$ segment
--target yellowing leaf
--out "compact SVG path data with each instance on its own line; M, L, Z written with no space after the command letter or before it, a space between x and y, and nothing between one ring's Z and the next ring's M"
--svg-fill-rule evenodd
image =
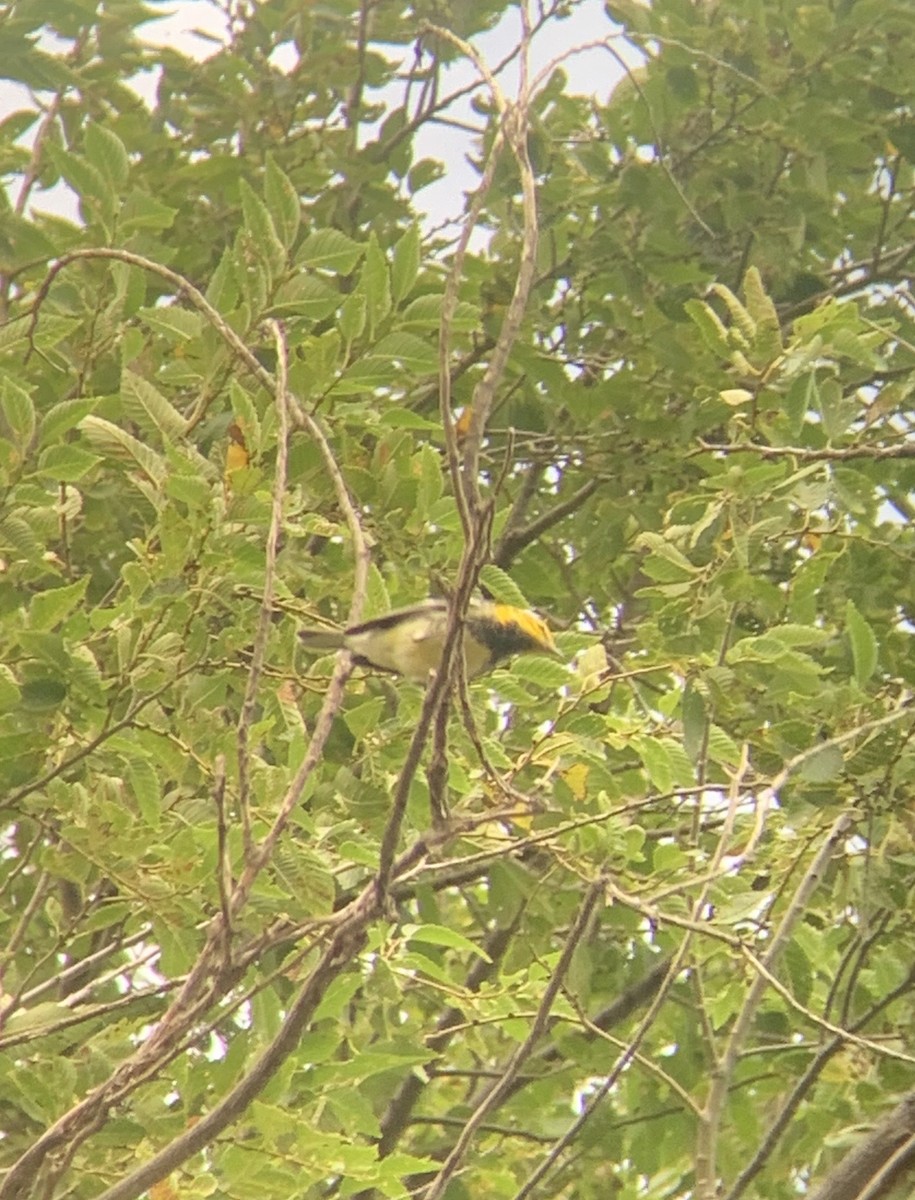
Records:
M561 772L562 778L569 788L576 800L583 801L587 795L587 787L590 768L586 763L576 763Z

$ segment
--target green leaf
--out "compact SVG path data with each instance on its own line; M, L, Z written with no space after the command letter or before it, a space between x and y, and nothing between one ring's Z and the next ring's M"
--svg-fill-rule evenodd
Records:
M391 308L391 287L388 266L374 231L370 236L366 251L359 283L359 289L366 298L367 315L369 336L374 337L379 324L388 314ZM377 347L373 353L378 354Z
M21 695L19 687L15 677L9 667L4 664L0 664L0 714L14 708L19 704Z
M120 190L126 182L129 174L129 161L126 149L122 141L109 127L103 126L93 121L87 125L85 133L85 151L87 160L115 189Z
M187 343L199 337L203 327L202 319L199 314L176 306L164 306L148 307L138 309L136 316L152 328L166 335L171 342Z
M7 376L0 378L0 411L5 425L15 441L20 447L27 447L33 438L36 425L35 409L28 391L17 384Z
M64 444L50 446L40 454L37 472L54 480L65 483L76 483L103 460L99 456L91 453L76 445Z
M747 310L756 327L756 335L754 346L755 356L764 363L774 360L783 350L778 313L773 302L763 287L761 275L757 267L751 266L745 274L743 284Z
M302 245L299 255L299 264L332 273L349 274L355 266L363 252L363 247L339 230L325 229L310 234Z
M66 685L59 679L48 677L29 680L21 686L21 702L23 709L30 712L43 713L58 709L65 699L67 694Z
M860 404L852 393L845 394L841 383L836 378L826 378L819 384L817 399L824 429L830 442L840 439L848 430L853 421L860 415Z
M101 397L84 397L58 402L47 411L42 418L39 433L40 444L46 446L55 441L64 433L73 428L86 416L92 413L100 402Z
M419 297L409 303L402 313L400 323L402 327L413 326L421 329L438 330L441 322L442 296L434 292ZM480 328L480 311L475 305L461 300L456 306L451 324L453 331L457 332L472 333Z
M874 673L878 662L878 642L873 630L860 613L853 601L849 599L846 603L845 614L846 629L851 645L854 667L855 679L860 686L864 686Z
M637 540L637 545L650 551L650 556L645 561L644 570L651 578L664 582L672 582L697 575L698 569L682 553L662 536L651 532L646 532L641 534Z
M130 462L135 466L157 486L161 487L167 475L167 470L164 460L147 446L113 423L90 414L79 423L79 427L90 442L105 455Z
M707 722L704 698L688 680L684 692L682 702L683 744L686 751L692 761L697 761L705 741Z
M212 485L206 480L195 475L181 474L174 473L167 478L165 491L168 496L181 501L193 510L208 511L212 509L214 502L214 491Z
M118 216L118 229L122 236L137 231L151 231L160 232L172 228L180 212L179 208L168 205L149 195L133 190L122 203Z
M301 217L301 204L297 191L288 177L279 166L274 154L268 152L266 159L264 186L264 196L274 226L287 250L294 244L298 233Z
M741 757L740 748L730 736L716 724L712 723L709 727L708 740L708 756L711 761L731 768L737 767Z
M186 420L154 386L145 379L126 369L122 372L121 383L123 397L134 412L138 411L149 419L145 423L149 429L157 429L165 439L172 441L180 440L184 436L187 426Z
M670 755L667 748L660 738L639 736L632 740L633 748L643 763L653 786L660 792L665 793L670 791L673 785L674 775Z
M82 199L97 202L106 213L113 214L116 208L115 197L108 177L94 165L78 155L67 152L53 142L48 142L46 149L48 156L70 186Z
M391 290L395 305L400 305L410 292L417 277L420 264L420 253L421 243L418 223L412 223L396 244L393 253L391 273Z
M423 924L415 926L409 926L404 929L404 935L410 945L414 943L424 943L459 950L479 958L487 962L491 961L490 957L477 944L455 930L443 926L432 924Z
M86 575L72 584L38 593L32 597L29 609L29 625L32 630L50 630L58 625L79 605L83 602L90 578Z
M480 582L497 602L525 609L530 607L529 603L515 581L504 570L489 562L483 566L480 572Z
M820 404L815 371L810 371L803 375L800 375L793 380L784 397L783 407L790 436L796 439L810 413L819 412Z
M355 738L361 738L377 727L386 703L382 697L375 697L365 703L345 711L344 718L347 727Z
M243 178L240 182L240 194L245 226L259 255L272 274L279 273L285 264L285 250L282 242L278 235L268 208L246 181Z
M557 661L542 655L521 655L510 665L510 672L517 680L525 680L536 685L540 692L555 690L569 683L569 673L567 667Z
M431 374L438 370L438 356L437 347L428 341L404 332L395 332L383 338L372 348L370 357L375 360L384 359L416 374Z
M802 762L799 771L800 778L812 783L825 783L834 780L841 774L844 764L843 754L840 748L834 745L828 745L815 751Z
M279 315L296 315L312 320L321 320L335 312L341 302L341 296L320 277L300 272L280 286L275 293L270 311Z
M339 329L346 342L350 344L360 337L366 325L367 309L366 297L360 289L347 296L341 307L339 323Z
M441 423L422 416L411 409L393 407L385 409L378 419L379 426L384 428L407 429L435 432L441 431ZM441 477L441 459L436 454L436 463Z
M698 329L703 340L709 349L721 358L728 358L731 349L726 328L712 308L706 302L695 299L690 299L684 303L685 310Z

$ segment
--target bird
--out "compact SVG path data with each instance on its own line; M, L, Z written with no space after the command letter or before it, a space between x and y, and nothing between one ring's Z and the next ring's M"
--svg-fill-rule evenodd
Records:
M308 650L318 651L349 650L356 664L399 674L413 681L424 682L440 664L449 617L449 601L444 598L430 598L416 604L396 609L341 630L307 628L299 631L300 642ZM465 666L467 677L476 677L517 653L533 653L562 657L548 626L538 615L526 609L474 598L470 602L463 622Z

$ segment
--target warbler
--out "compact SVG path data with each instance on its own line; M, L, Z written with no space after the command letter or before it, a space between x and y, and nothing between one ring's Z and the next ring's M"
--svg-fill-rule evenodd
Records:
M343 630L305 629L299 632L300 641L309 650L331 651L344 648L350 651L357 665L368 666L400 674L411 680L422 682L439 666L448 624L449 604L445 598L431 598L412 606L396 609ZM466 675L472 677L483 673L499 662L519 653L538 653L561 657L551 632L543 620L532 612L512 606L474 599L469 604L465 618L463 639Z

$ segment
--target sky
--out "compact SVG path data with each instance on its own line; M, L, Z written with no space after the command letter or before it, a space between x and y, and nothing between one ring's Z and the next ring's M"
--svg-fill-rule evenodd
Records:
M445 176L418 194L416 200L431 225L461 216L465 193L475 185L478 177L466 158L475 148L472 134L438 124L421 129L416 144L416 158L431 157L446 162ZM151 44L168 45L198 60L214 53L225 32L225 13L209 0L175 0L173 4L149 5L162 8L164 16L143 26L143 39ZM577 0L568 19L551 21L547 30L533 45L532 66L534 75L570 49L604 38L613 30L605 14L603 0ZM570 90L605 101L621 75L621 69L606 49L593 47L575 55L565 63ZM517 41L521 21L515 5L497 27L476 39L474 44L488 63L498 62ZM77 219L76 200L62 184L50 192L33 193L31 207ZM35 106L26 89L0 78L0 120L16 110ZM464 60L449 66L442 85L442 95L472 81L476 68ZM157 80L148 74L131 82L141 96L152 105ZM510 97L517 79L509 69L500 81ZM479 125L467 102L461 115ZM614 44L617 51L626 53L625 44L619 39ZM35 127L22 140L28 144ZM281 54L276 61L281 68L285 65ZM16 198L15 184L10 192Z

